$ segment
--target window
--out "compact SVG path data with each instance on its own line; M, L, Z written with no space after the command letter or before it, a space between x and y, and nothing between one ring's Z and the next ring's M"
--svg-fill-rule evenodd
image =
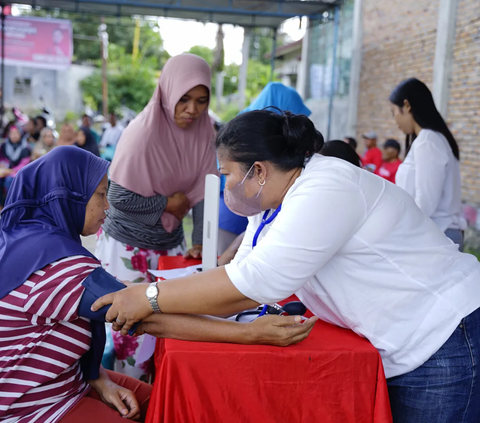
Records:
M334 11L326 12L321 20L310 21L310 38L308 56L308 98L321 99L325 99L329 97L332 86L332 75L335 75L334 95L337 97L343 97L348 96L349 92L351 62L353 42L353 16L354 0L346 0L341 5L340 10L338 36L336 54L336 63L335 70L332 69L333 63L334 37Z
M14 81L14 94L19 95L30 95L31 93L31 79L29 78L20 78L16 77Z

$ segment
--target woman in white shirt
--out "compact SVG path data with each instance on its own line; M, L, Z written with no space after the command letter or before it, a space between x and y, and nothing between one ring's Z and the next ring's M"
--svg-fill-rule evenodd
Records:
M227 314L282 300L295 293L314 314L326 321L352 330L369 339L381 355L388 381L394 421L405 423L471 423L480 421L480 380L478 365L480 358L480 264L475 257L461 253L417 206L411 196L396 186L343 160L317 154L323 146L323 138L308 118L287 113L281 115L264 110L245 113L232 120L218 134L216 143L221 172L226 176L225 202L236 213L249 216L249 223L243 243L234 261L227 266L147 287L139 284L103 298L94 304L94 310L113 302L107 316L117 330L126 331L140 319L155 325L158 309L165 313ZM265 226L262 219L278 216Z
M414 199L419 208L427 214L447 236L459 245L460 251L463 251L463 233L466 223L462 216L461 201L461 182L459 160L459 149L455 139L451 133L442 117L436 108L431 92L425 84L414 78L404 81L394 89L390 97L392 112L399 129L407 135L407 155L404 162L400 165L396 177L396 184L408 192Z

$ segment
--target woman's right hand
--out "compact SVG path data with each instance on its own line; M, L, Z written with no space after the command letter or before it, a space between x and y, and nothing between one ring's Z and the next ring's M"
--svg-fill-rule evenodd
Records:
M308 337L318 317L312 317L301 323L301 316L288 316L268 315L256 319L252 322L248 324L251 332L251 344L264 344L284 347L293 344L299 343Z
M169 197L168 196L167 205L165 211L175 216L177 219L182 220L187 214L190 209L190 202L184 193L178 192Z

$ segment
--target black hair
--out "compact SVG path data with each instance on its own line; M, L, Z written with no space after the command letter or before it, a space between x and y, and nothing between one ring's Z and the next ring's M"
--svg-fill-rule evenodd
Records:
M8 122L3 131L2 137L5 138L7 138L9 136L9 132L11 127L16 125L16 124L15 120L13 120Z
M411 78L402 82L394 89L389 98L390 102L401 108L404 106L404 101L407 99L411 107L411 112L416 123L423 129L429 129L443 134L447 140L452 150L453 155L458 159L460 159L459 148L455 139L444 120L436 108L432 94L426 85L416 78ZM415 140L415 134L407 135L406 146L406 150L408 154L412 142Z
M357 142L355 138L351 137L345 137L345 140L347 140L349 145L355 150L357 149Z
M319 153L325 156L335 157L346 161L358 167L362 167L360 158L358 155L350 145L343 141L337 140L326 142Z
M390 147L395 148L398 152L399 154L401 151L401 146L399 142L395 139L392 138L388 139L387 139L383 147L385 148Z
M303 167L308 159L320 151L324 144L324 139L321 133L315 129L313 122L306 115L296 115L287 111L283 112L275 108L278 112L265 109L252 111L240 114L221 128L216 138L215 145L217 149L224 148L230 159L243 165L244 169L248 170L256 161L268 161L281 171L288 171Z
M37 116L35 119L35 121L41 120L43 123L44 127L47 127L47 123L46 119L42 116Z

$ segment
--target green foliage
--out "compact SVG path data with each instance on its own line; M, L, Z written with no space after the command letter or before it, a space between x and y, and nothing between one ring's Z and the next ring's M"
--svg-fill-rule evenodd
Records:
M237 104L235 103L230 103L222 108L218 113L218 116L221 118L222 122L227 122L231 120L238 115L240 111Z
M137 112L141 111L149 101L155 89L158 76L156 70L156 57L144 58L139 58L135 61L132 61L132 56L125 53L124 48L114 44L109 44L109 56L107 80L108 80L108 92L109 110L116 111L123 105ZM84 93L84 100L91 107L96 110L101 110L102 100L102 81L101 70L99 69L93 74L82 81L81 86Z
M78 118L78 114L74 112L70 111L67 111L65 115L65 117L64 121L67 122L73 122L77 120Z
M214 55L214 51L211 49L205 46L193 46L188 52L188 53L194 54L202 58L211 66L213 62Z

